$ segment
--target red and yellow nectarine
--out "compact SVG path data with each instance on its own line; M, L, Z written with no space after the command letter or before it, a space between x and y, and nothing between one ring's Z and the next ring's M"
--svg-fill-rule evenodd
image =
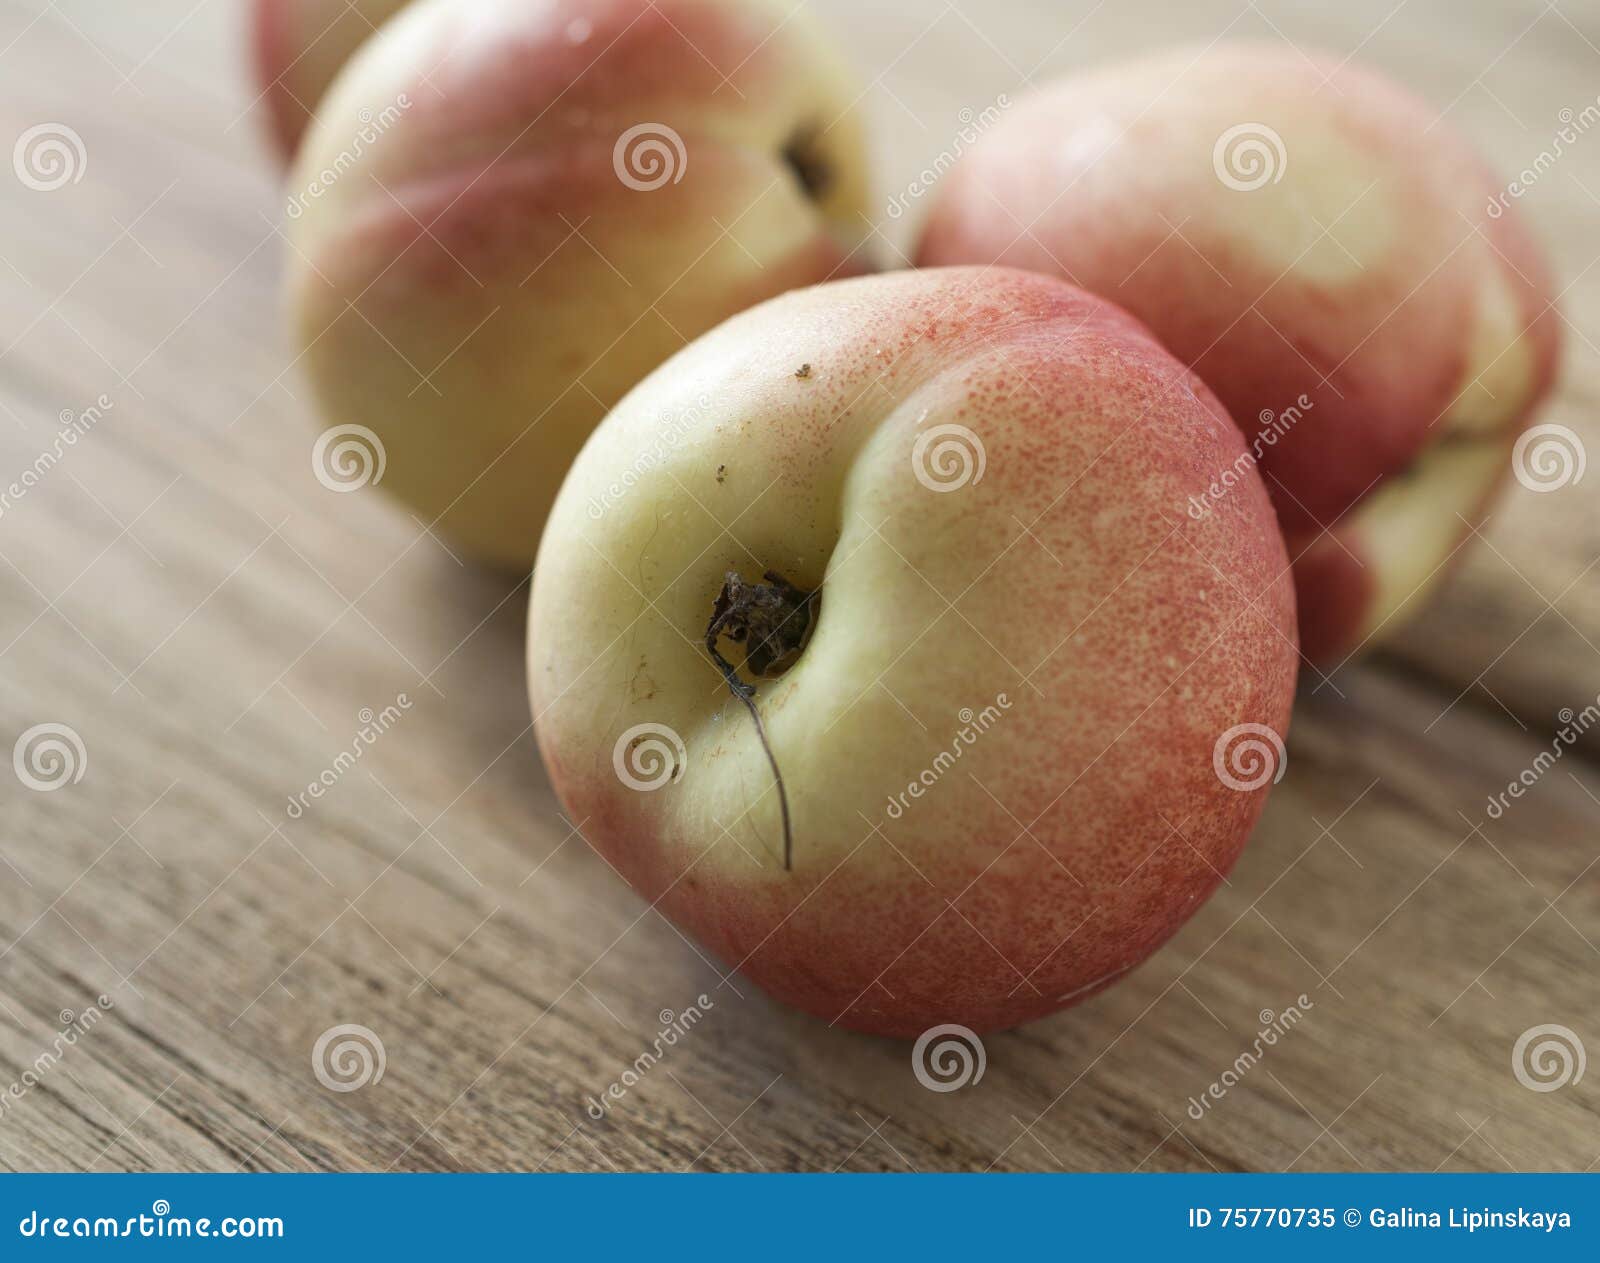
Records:
M1492 205L1494 178L1434 111L1377 74L1277 45L1226 44L1109 67L1047 88L1014 109L959 162L941 186L916 256L925 265L996 262L1061 275L1128 308L1214 389L1252 443L1295 558L1303 648L1316 661L1337 661L1417 607L1505 471L1516 434L1552 382L1558 341L1548 273L1516 214Z
M861 269L853 253L865 229L863 142L853 106L859 94L829 45L805 14L765 0L417 0L361 49L326 98L291 175L291 305L309 376L327 421L367 427L385 447L383 485L477 558L516 569L531 563L542 524L572 458L607 409L670 353L726 317L782 290ZM352 138L356 119L382 119L385 128Z
M1183 508L1245 445L1212 393L1123 311L1052 278L1013 270L933 269L834 282L785 295L733 318L680 352L631 392L593 434L560 493L534 569L527 667L538 741L554 785L579 831L648 901L771 994L832 1023L906 1037L950 1021L982 1031L1016 1024L1084 998L1140 963L1197 909L1240 853L1280 762L1298 660L1289 565L1264 487L1253 469L1203 521Z

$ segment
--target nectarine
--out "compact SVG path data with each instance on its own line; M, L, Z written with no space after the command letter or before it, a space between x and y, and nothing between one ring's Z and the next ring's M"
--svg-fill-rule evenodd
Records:
M1272 494L1295 561L1303 648L1316 661L1336 661L1416 608L1504 472L1516 434L1552 381L1558 342L1547 271L1516 213L1491 207L1494 179L1434 111L1378 74L1278 45L1222 45L1114 66L1049 87L1009 112L948 175L938 193L916 257L924 265L997 262L1061 275L1126 307L1211 386L1245 432ZM1200 514L1229 489L1221 470L1217 485L1195 501Z
M1298 659L1288 562L1261 479L1252 469L1204 520L1187 517L1184 504L1245 450L1241 435L1206 387L1126 313L1051 277L1004 269L932 269L833 282L782 296L735 317L681 351L631 392L593 434L560 492L534 568L527 663L537 737L552 780L577 829L648 901L771 994L832 1023L906 1037L952 1021L980 1031L1016 1024L1084 998L1141 962L1197 909L1241 851L1280 763Z
M530 565L545 516L574 454L606 410L671 352L728 316L782 290L860 268L852 254L865 228L862 137L852 106L859 93L805 12L758 0L420 0L396 16L354 58L327 97L291 175L291 303L309 377L328 423L366 426L384 447L385 486L476 557L514 569ZM355 118L387 118L382 134L351 141Z

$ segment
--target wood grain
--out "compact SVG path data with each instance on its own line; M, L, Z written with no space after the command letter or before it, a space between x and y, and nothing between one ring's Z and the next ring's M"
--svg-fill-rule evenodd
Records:
M1580 709L1600 693L1600 532L1594 479L1542 496L1512 487L1444 595L1391 647L1302 692L1284 781L1229 883L1155 959L1090 1004L987 1041L983 1081L943 1096L918 1086L905 1045L848 1034L779 1008L719 968L623 887L561 817L535 753L521 681L524 589L461 565L415 520L374 494L331 496L311 475L312 420L279 319L280 203L242 70L239 4L0 0L0 141L44 121L70 124L87 146L84 178L50 194L0 180L0 471L19 473L103 393L103 419L0 518L0 706L6 743L36 723L70 724L86 746L82 781L45 794L0 775L0 1163L11 1169L1588 1169L1600 1160L1600 1075L1542 1094L1518 1084L1511 1049L1525 1029L1559 1022L1600 1050L1600 781L1591 740L1564 756L1498 820L1485 807L1553 739L1560 707ZM949 142L959 114L1036 80L1162 42L1230 35L1291 39L1355 55L1407 78L1509 174L1547 145L1561 107L1580 109L1600 91L1600 30L1578 0L1494 5L1087 4L830 3L866 76L886 199ZM1523 200L1564 278L1569 357L1549 415L1596 445L1600 136L1586 136ZM383 1078L351 1093L328 1090L312 1071L317 1038L339 1024L363 1024L383 1041ZM583 1109L647 1047L662 1018L709 997L706 1019L600 1123ZM405 698L395 723L298 819L288 801L357 740L362 714ZM1186 1111L1276 1016L1305 996L1304 1018L1196 1120ZM4 1093L99 996L111 1007L19 1096ZM913 217L882 221L884 259L906 244Z

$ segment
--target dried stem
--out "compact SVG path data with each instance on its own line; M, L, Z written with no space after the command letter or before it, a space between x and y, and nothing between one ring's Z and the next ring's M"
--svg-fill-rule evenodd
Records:
M738 573L729 571L717 600L705 636L706 648L731 692L743 703L750 714L770 766L778 792L783 832L783 863L785 871L792 871L793 836L789 804L782 774L754 699L757 687L741 679L735 667L717 649L721 635L746 646L745 668L758 677L779 675L794 661L806 642L814 621L817 594L799 589L774 572L765 572L766 584L747 584Z

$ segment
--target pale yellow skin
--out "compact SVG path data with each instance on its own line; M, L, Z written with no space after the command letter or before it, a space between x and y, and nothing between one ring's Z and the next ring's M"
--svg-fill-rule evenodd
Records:
M1269 785L1242 793L1221 783L1212 766L1218 734L1247 723L1286 732L1297 658L1288 564L1264 489L1253 472L1204 523L1186 518L1185 501L1243 450L1240 435L1205 387L1127 316L1050 278L1007 269L926 269L844 281L787 294L730 320L676 356L623 400L584 449L558 500L535 569L529 621L529 686L541 752L574 827L649 900L725 962L789 1003L857 1028L911 1036L942 1020L990 1030L1075 1002L1133 966L1196 909L1241 847ZM817 625L795 664L755 696L787 787L793 824L793 869L785 872L779 795L753 721L714 668L703 639L728 570L754 583L769 569L821 597ZM981 730L946 764L963 727Z
M560 482L581 444L611 405L668 355L726 317L775 293L865 267L854 251L864 235L866 187L856 86L807 14L764 0L553 0L423 0L407 9L361 50L327 97L288 182L291 195L334 173L289 221L291 306L306 368L326 424L358 423L376 432L386 451L382 485L460 551L505 569L526 569ZM640 124L677 135L683 152L664 159L681 178L641 190L624 182L615 149L624 133ZM809 190L783 153L800 136L827 173L826 187ZM349 120L388 118L382 133L356 145ZM627 166L628 175L647 182L660 168Z

